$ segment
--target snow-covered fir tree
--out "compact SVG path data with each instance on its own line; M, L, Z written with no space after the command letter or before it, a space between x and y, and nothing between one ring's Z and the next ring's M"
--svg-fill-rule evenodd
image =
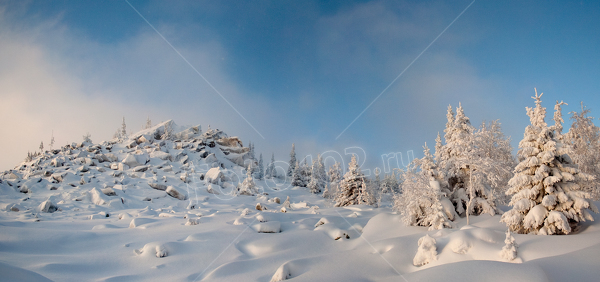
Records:
M89 145L91 145L93 143L91 139L91 135L88 131L84 136L83 134L83 142Z
M464 164L464 160L472 153L473 146L471 141L474 129L470 122L469 118L465 115L461 103L459 106L453 122L449 122L450 127L445 129L446 135L446 143L442 148L442 156L440 164L440 168L446 172L446 182L451 193L450 197L455 206L458 213L464 215L469 200L467 194L469 173L469 169L468 165ZM449 108L448 117L452 113Z
M323 190L322 189L320 185L320 180L318 179L317 164L317 160L313 160L313 162L311 168L311 175L309 183L308 183L307 187L311 193L315 194L319 193Z
M269 178L268 179L276 177L275 174L275 164L274 153L272 153L272 158L270 162L267 166L265 172L265 178Z
M361 188L363 181L364 176L361 171L357 164L356 157L357 156L353 155L348 167L348 171L344 175L339 184L337 192L335 198L335 207L339 207L359 204L358 199L361 192Z
M361 205L365 205L376 206L377 202L376 197L374 194L374 190L372 186L372 183L365 178L367 177L363 177L361 187L360 185L360 190L357 199L357 203Z
M480 161L489 162L484 168L489 168L485 172L483 185L485 185L491 190L493 198L498 199L502 204L507 202L505 193L510 179L513 175L512 170L516 165L516 161L512 154L513 149L510 143L510 138L505 136L502 131L500 122L496 120L489 123L483 122L481 126L474 135L475 141L475 149L474 153L476 158Z
M394 197L394 209L401 213L403 222L408 225L430 227L430 229L440 229L445 227L449 228L453 227L451 221L455 215L452 205L445 197L438 182L434 178L435 173L432 169L431 162L433 159L428 148L424 146L426 154L422 159L417 159L411 162L404 173L404 180L401 186L402 192ZM445 209L443 200L447 206L451 207Z
M500 253L500 256L504 259L508 261L511 261L517 258L518 251L517 250L518 246L515 239L509 229L508 231L507 229L505 241L505 245L502 249Z
M330 183L337 183L341 180L342 174L341 164L339 162L335 162L334 165L330 166L328 171L327 174L327 179L328 177Z
M374 171L375 177L374 181L373 182L374 189L378 191L381 189L381 179L380 177L381 171L377 166Z
M556 138L556 126L548 126L544 120L546 115L546 110L541 104L541 98L542 94L538 95L536 90L535 101L535 108L526 108L531 124L526 127L523 140L519 143L518 157L520 162L515 168L513 177L509 182L510 187L506 194L513 195L509 204L513 208L502 215L501 219L512 231L523 234L533 233L542 235L561 234L569 234L579 221L594 220L588 210L599 212L590 199L590 194L581 190L583 184L593 179L593 177L581 172L569 157L569 146L564 146L561 141Z
M152 123L148 115L144 129L148 129L152 128Z
M249 142L248 146L249 150L248 154L249 156L252 160L256 160L255 153L254 144L251 142Z
M438 169L436 175L436 180L442 185L442 190L448 193L457 213L463 216L474 214L488 213L492 215L498 213L496 196L502 193L507 181L512 176L510 168L514 166L514 161L511 154L510 139L505 137L500 129L500 124L497 120L489 124L484 123L478 131L472 126L460 103L455 115L450 106L448 110L445 134L446 143L442 145L438 134L435 157Z
M290 159L288 168L287 172L287 176L290 177L291 177L298 163L296 159L295 146L295 144L292 144L292 148L290 154Z
M562 117L562 105L568 105L568 104L562 101L561 102L557 101L556 102L554 109L554 114L553 118L555 125L554 124L555 130L555 137L562 142L563 140L563 126L564 120Z
M434 149L435 159L434 159L436 163L440 163L442 158L441 155L443 151L443 146L441 138L439 131L435 140L435 145Z
M294 170L291 177L292 179L291 183L293 187L294 186L303 187L304 183L303 179L302 178L301 168L297 161L296 162L294 168Z
M121 129L120 133L120 137L124 139L125 138L127 137L127 133L125 119L123 116L122 121Z
M44 148L43 141L41 141L39 148L41 153L45 152L44 151Z
M341 169L340 164L339 162L335 162L334 165L330 166L327 172L327 176L326 177L328 181L329 184L325 186L325 190L323 192L323 197L326 198L332 198L336 195L341 177L341 173L342 173Z
M381 192L386 194L389 193L393 194L394 193L399 193L400 191L400 186L398 179L396 175L396 171L392 171L391 175L390 173L385 175L381 185Z
M55 139L53 135L53 130L52 132L51 139L49 144L50 150L53 150L53 147L55 143Z
M316 160L313 160L311 176L310 181L307 187L310 189L311 193L319 193L325 189L326 185L326 176L323 161L321 155L319 154Z
M245 195L252 196L258 193L258 188L254 182L252 175L252 172L251 165L249 165L246 171L246 178L242 183L238 185L238 195Z
M255 174L257 175L255 176L257 180L263 180L264 178L264 165L263 163L262 152L259 157L258 167L257 168Z
M307 163L307 157L305 157L301 165L300 166L300 172L302 183L301 187L307 187L308 183L310 182L311 176L311 165L310 167Z
M579 169L587 174L594 176L595 180L582 184L582 190L591 193L593 199L600 199L600 128L593 123L594 118L587 116L591 110L585 108L581 102L581 112L570 112L572 121L573 121L568 133L565 134L564 141L572 147L572 153L570 155L574 163L577 164Z

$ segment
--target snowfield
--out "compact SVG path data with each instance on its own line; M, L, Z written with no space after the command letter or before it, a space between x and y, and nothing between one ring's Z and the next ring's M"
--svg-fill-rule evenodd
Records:
M254 189L239 186L246 178L246 168L253 165L248 150L236 137L230 137L218 130L200 131L198 127L180 128L170 120L116 142L74 144L34 157L14 170L3 173L0 179L0 281L283 281L549 281L598 281L600 274L600 215L593 214L595 221L586 221L570 234L549 236L513 234L518 252L515 260L505 260L506 225L500 222L501 215L471 216L469 226L465 217L454 220L452 229L430 230L426 227L406 226L388 204L378 208L365 205L334 207L334 202L304 188L291 186L290 180L254 180ZM239 195L241 190L252 195Z

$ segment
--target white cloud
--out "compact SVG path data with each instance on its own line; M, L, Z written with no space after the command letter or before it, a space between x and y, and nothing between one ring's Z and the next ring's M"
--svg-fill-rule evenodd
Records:
M16 25L2 25L0 32L0 118L5 138L0 139L0 169L9 169L24 159L28 151L36 151L41 140L47 147L53 130L57 147L70 142L79 142L86 132L90 132L94 141L108 140L119 126L122 116L126 118L128 129L134 131L140 128L148 115L155 122L173 118L178 124L209 124L256 140L260 138L236 112L220 97L163 41L152 31L143 31L123 42L111 45L98 43L84 39L61 23L45 21L15 28ZM260 131L267 135L267 130L262 126L271 116L269 103L242 94L224 72L219 61L224 52L217 42L190 45L175 41L174 45L181 44L178 49L230 102L247 119ZM165 36L181 40L186 31L179 33L165 26Z

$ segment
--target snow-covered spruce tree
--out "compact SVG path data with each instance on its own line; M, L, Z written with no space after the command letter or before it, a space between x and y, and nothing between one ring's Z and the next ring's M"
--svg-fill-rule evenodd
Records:
M53 130L52 132L51 139L49 144L50 148L50 150L53 150L53 147L55 143L55 139L53 135Z
M290 159L288 168L287 172L287 176L290 177L291 177L298 163L296 159L295 146L295 144L292 144L292 148L290 154Z
M44 152L44 148L43 141L41 141L39 148L40 149L40 153L43 153Z
M344 175L339 184L337 192L335 198L335 207L340 207L359 204L358 200L362 185L364 176L357 164L356 157L357 156L353 155L348 167L348 171Z
M330 166L328 171L327 172L326 178L328 183L329 184L325 186L325 188L323 192L323 197L326 198L334 198L337 193L338 188L340 179L341 179L341 172L340 163L335 161L334 165Z
M152 128L152 123L148 115L145 126L144 125L144 129L148 129Z
M584 172L595 177L595 180L582 184L582 190L591 193L592 198L597 200L600 199L600 128L593 123L593 117L588 117L590 110L585 108L581 102L581 112L570 112L573 122L568 132L564 137L565 142L571 146L573 152L570 155L574 163L577 164L579 169Z
M302 183L301 187L307 187L310 181L311 177L311 172L312 174L311 168L312 167L307 164L307 157L305 157L301 165L300 166L300 172Z
M581 190L581 185L594 178L578 170L576 165L572 163L568 154L569 148L556 139L556 126L549 127L544 120L546 115L546 110L541 104L541 98L542 94L538 95L536 90L535 101L535 108L526 108L531 124L526 127L523 140L519 144L520 149L518 153L519 163L514 170L515 174L508 183L510 187L506 194L512 195L509 205L513 207L502 216L501 221L505 223L511 231L523 234L533 233L542 235L561 234L569 234L579 221L594 220L588 210L599 212L590 199L590 194Z
M357 199L357 203L361 205L364 205L377 206L377 202L376 198L374 194L374 190L370 181L367 181L366 177L363 177L359 192Z
M91 139L91 135L88 131L84 136L83 134L83 143L87 144L88 145L94 144L93 143Z
M496 120L489 123L483 122L479 129L474 134L474 143L475 147L474 152L476 158L480 161L489 162L485 167L490 169L483 178L484 182L479 185L485 185L487 189L490 189L493 197L503 204L508 202L505 193L510 179L513 176L512 171L516 165L516 161L512 153L512 147L510 143L510 138L505 136L502 131L500 122Z
M250 164L247 169L246 174L246 178L242 183L238 185L238 195L245 195L252 196L258 193L258 188L254 182L252 175L252 173L251 164Z
M454 219L455 215L452 205L445 197L438 182L435 178L436 173L433 158L425 144L424 148L425 156L421 159L416 159L407 166L404 176L404 180L401 186L402 193L394 196L394 209L401 213L404 224L414 226L425 226L431 229L452 228L451 220ZM445 201L448 211L444 207L443 201Z
M251 142L250 141L248 146L249 150L248 154L252 160L256 160L255 153L254 144Z
M291 182L292 186L296 186L303 187L304 182L302 178L301 169L301 168L297 161L296 161L294 170L292 173L292 177L291 175L292 180Z
M395 170L390 174L386 174L381 185L382 185L382 193L392 193L390 194L398 193L401 191L400 184L396 175L396 171Z
M377 191L381 190L381 180L380 175L381 171L377 166L374 171L375 177L374 181L373 182L374 189L379 190Z
M335 162L334 165L330 166L328 171L327 174L327 179L328 177L330 183L337 183L341 180L342 176L342 171L340 165L342 165L338 162Z
M271 162L268 164L265 170L265 178L269 179L272 178L273 178L274 162L275 162L274 158L274 154L273 152Z
M501 132L499 122L492 122L489 126L485 124L477 131L470 124L469 118L465 116L463 108L460 104L454 117L451 107L448 111L448 120L445 132L446 144L441 145L441 139L436 140L436 157L438 161L439 173L436 180L442 185L444 191L448 189L449 196L455 207L456 212L462 216L473 214L477 215L483 213L495 214L499 212L496 206L496 199L495 195L505 187L508 180L511 176L510 169L514 164L512 160L510 142Z
M469 168L464 164L464 160L471 152L473 148L471 141L474 129L470 122L469 118L465 116L464 111L460 103L455 116L450 105L447 114L448 121L446 125L445 134L445 144L441 148L440 159L439 166L441 170L446 172L445 179L442 183L447 184L447 188L451 193L449 196L456 208L456 212L461 215L465 215L466 208L469 200L467 193L467 180L469 177Z
M314 194L320 193L322 190L317 170L317 160L313 160L312 166L311 167L311 171L312 171L310 180L307 186L308 189L309 187L310 192Z
M127 137L127 133L125 119L123 116L122 121L122 125L120 131L120 137L123 139Z
M310 189L311 193L319 193L325 189L326 185L326 176L322 159L320 153L315 161L313 161L312 168L311 178L309 183L307 187Z
M165 123L164 127L164 131L160 138L162 140L171 140L173 137L173 130L174 132L173 125L173 121L169 121Z
M255 173L256 175L256 179L259 180L263 180L264 178L264 165L263 163L262 152L259 157L259 160L257 170Z
M505 245L502 249L500 253L501 258L502 258L508 261L511 261L517 258L518 251L517 250L518 246L515 239L509 229L508 231L507 229L505 241Z

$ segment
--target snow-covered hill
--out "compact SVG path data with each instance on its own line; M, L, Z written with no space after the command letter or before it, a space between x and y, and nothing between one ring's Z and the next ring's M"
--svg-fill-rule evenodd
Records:
M130 135L125 138L94 144L89 142L75 143L35 156L28 161L22 163L13 170L2 173L0 185L4 210L21 212L22 216L31 216L41 212L61 211L69 214L74 212L81 214L101 211L108 214L124 209L135 208L173 206L185 208L210 194L208 189L211 185L210 192L235 194L235 181L245 177L245 168L252 160L247 149L237 137L229 137L223 132L217 129L210 129L202 134L200 127L180 128L172 121L166 121L155 126ZM207 174L211 177L210 181L203 181Z
M331 201L300 187L293 187L283 180L255 181L259 191L253 195L239 195L238 184L245 179L247 166L254 161L241 140L214 129L202 132L200 127L181 128L168 121L124 138L98 144L87 143L73 144L39 155L2 174L0 186L0 281L278 281L286 279L299 281L596 281L600 275L600 216L594 214L596 222L585 222L571 235L547 236L513 234L518 249L517 258L509 263L501 254L504 247L506 226L500 222L500 216L481 215L472 217L468 226L464 218L456 220L452 229L428 231L426 227L408 227L387 207L376 208L362 205L334 207Z

